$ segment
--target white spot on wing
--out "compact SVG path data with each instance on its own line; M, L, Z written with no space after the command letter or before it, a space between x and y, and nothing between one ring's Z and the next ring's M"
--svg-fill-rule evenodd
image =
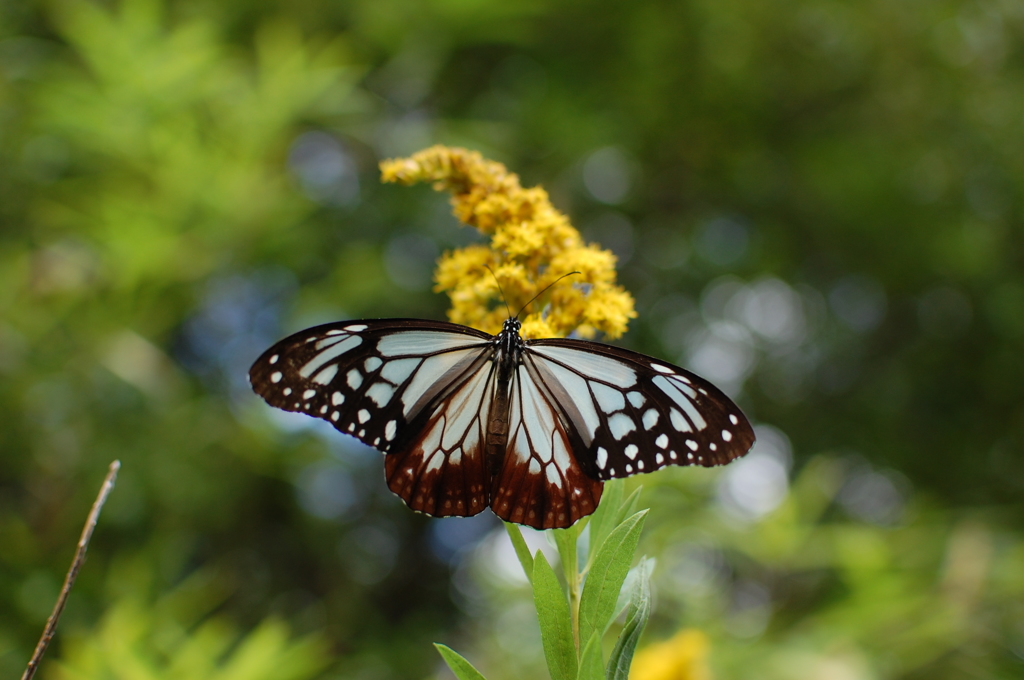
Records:
M643 416L642 421L645 429L651 429L656 425L659 419L659 412L652 408L646 411Z
M362 338L358 336L349 336L344 339L314 356L313 359L303 366L300 370L300 375L307 378L320 369L323 365L332 360L358 346L362 343Z
M693 440L688 439L686 442L687 446L693 451L696 451L698 448L698 444Z
M279 371L278 371L271 374L270 378L273 383L277 383L281 381L283 374Z
M655 370L662 373L669 374L675 373L674 369L656 363L652 363L651 367Z
M397 426L397 422L395 420L391 420L386 424L385 431L385 438L389 441L393 440L396 433Z
M357 414L357 417L360 424L365 423L370 419L371 415L368 410L364 409L360 409Z
M412 358L389 361L384 367L381 372L381 377L395 384L402 384L416 369L420 363L420 359Z
M312 389L308 389L304 391L302 396L303 400L309 400L317 394L316 390Z
M730 422L734 425L737 425L739 421L738 422L738 418L734 415L730 414L729 418Z
M402 393L401 399L403 406L404 415L409 416L413 407L425 393L429 392L435 385L439 383L448 371L453 368L463 359L467 357L468 352L448 352L424 359L406 388ZM421 336L425 334L415 334Z
M633 460L635 459L639 451L638 447L634 444L630 444L625 448L624 452L626 456Z
M338 331L333 331L327 334L329 336L335 336L344 335L344 337L326 337L316 342L315 348L318 350L322 350L335 345L348 336ZM310 340L314 340L316 338L310 338Z
M671 398L678 403L689 402L696 398L696 392L689 386L675 379L676 376L667 377L663 376L656 376L650 381L656 385Z
M702 430L708 425L699 411L692 402L688 401L682 405L690 419L698 430Z
M352 368L346 375L346 383L354 390L359 388L363 381L362 376L357 369Z
M608 419L608 425L612 436L616 439L621 440L628 434L636 429L636 424L633 419L622 413L617 413Z
M364 368L368 374L369 373L374 371L381 366L382 362L378 357L370 357L365 360L364 364Z
M657 453L655 459L657 465L662 465L664 462L664 457L661 453Z
M313 378L313 382L323 385L326 385L330 383L338 373L338 364L331 364L316 374Z
M604 413L611 413L622 410L625 405L625 399L620 391L600 383L592 382L591 386L598 403Z
M669 441L668 435L664 434L659 435L655 442L658 447L663 449L667 448Z
M554 463L560 470L566 470L571 467L571 463L566 445L565 439L556 433L553 433L553 445Z
M444 459L443 453L439 451L435 451L428 461L425 471L428 473L438 469L442 466Z
M359 332L365 330L368 326L361 324L354 324L345 327L347 331L354 332Z
M637 391L632 391L627 394L628 401L633 405L633 407L638 409L643 406L645 402L645 398L643 394Z
M678 432L691 432L692 428L681 412L674 408L670 412L670 419L673 426Z
M722 439L727 442L731 441L732 439L732 434L730 431L726 430L722 430Z
M534 352L561 362L586 375L598 376L603 380L621 388L628 388L637 383L637 377L635 371L626 364L618 360L586 351L562 347L535 345L531 347Z
M386 357L394 357L406 355L421 355L463 348L478 347L487 341L466 335L441 332L419 331L400 331L382 337L378 342L377 350Z
M279 354L274 354L276 355L271 356L269 360L269 363L273 365L274 364L276 364L279 359Z
M377 382L367 390L366 395L376 403L381 408L390 401L394 394L395 389L389 384L385 382Z
M287 396L291 395L293 390L289 387L287 387L283 389L283 396Z
M345 399L344 395L340 391L332 393L331 403L336 406L342 404Z
M607 450L603 447L599 447L597 451L597 457L596 455L597 464L600 469L604 469L607 463L608 454Z
M435 423L422 442L421 449L426 455L438 448L445 423L445 419L442 415Z
M552 463L547 465L546 474L549 483L559 488L562 488L562 479L556 466Z

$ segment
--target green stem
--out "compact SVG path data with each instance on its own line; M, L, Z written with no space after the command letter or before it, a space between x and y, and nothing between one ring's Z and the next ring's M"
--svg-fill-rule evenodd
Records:
M575 526L565 530L560 530L555 533L556 544L559 550L564 576L568 589L573 637L578 658L582 651L579 628L579 614L582 577L579 566L577 542L585 522L581 522Z
M582 653L579 626L580 594L580 585L581 581L579 569L575 559L571 568L567 570L567 574L571 570L571 577L567 579L568 583L572 629L578 657ZM575 543L572 551L574 559L576 556Z

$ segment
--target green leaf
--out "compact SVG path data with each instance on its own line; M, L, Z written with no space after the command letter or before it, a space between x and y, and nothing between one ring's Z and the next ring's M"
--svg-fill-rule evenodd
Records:
M506 522L504 524L517 556L523 568L528 580L532 581L532 576L534 568L534 562L529 549L518 525Z
M595 631L589 638L581 656L577 680L605 680L605 675L602 654L601 635Z
M533 561L534 566L532 579L535 602L545 655L552 680L575 680L577 673L577 659L568 602L565 593L559 583L553 570L542 553L538 550Z
M434 643L435 647L444 659L449 667L459 680L485 680L484 676L471 665L466 659L450 648L440 643Z
M612 479L605 484L602 498L596 511L591 515L589 524L590 528L589 551L587 562L587 569L593 563L594 555L598 552L607 536L611 531L621 520L616 519L621 507L625 482L620 479Z
M644 510L630 516L611 532L595 556L592 566L585 582L580 605L580 638L585 639L595 631L603 633L614 613L620 591L630 567L648 510Z
M608 663L607 672L607 680L628 680L629 672L635 649L650 616L651 606L649 575L651 560L643 558L638 567L637 579L633 586L627 612L626 622L618 638Z
M618 526L624 519L633 515L638 511L639 499L643 488L641 484L622 503L619 511L616 516L616 520L613 526Z

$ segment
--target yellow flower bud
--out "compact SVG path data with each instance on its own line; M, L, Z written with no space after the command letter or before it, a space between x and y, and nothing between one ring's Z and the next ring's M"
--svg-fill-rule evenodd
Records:
M539 187L523 189L516 174L508 172L502 164L484 159L478 152L436 145L406 158L381 162L382 181L406 184L429 181L437 189L451 192L453 211L458 219L492 237L489 246L473 245L442 254L435 273L436 291L447 293L452 304L448 314L451 321L497 334L508 315L500 293L514 314L552 283L555 283L525 310L522 333L525 338L560 337L574 332L589 339L599 332L613 339L625 333L629 319L636 317L632 296L616 283L615 255L594 244L586 245L577 230L551 204L546 191Z

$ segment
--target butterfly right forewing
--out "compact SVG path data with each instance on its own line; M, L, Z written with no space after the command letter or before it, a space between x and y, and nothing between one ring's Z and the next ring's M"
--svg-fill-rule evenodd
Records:
M529 342L526 361L535 365L541 382L559 386L572 398L558 401L566 404L566 412L583 441L579 458L584 470L593 478L604 480L653 471L669 465L721 465L745 454L753 444L755 433L738 407L722 392L705 380L679 367L627 350L597 343L568 339L545 339Z

